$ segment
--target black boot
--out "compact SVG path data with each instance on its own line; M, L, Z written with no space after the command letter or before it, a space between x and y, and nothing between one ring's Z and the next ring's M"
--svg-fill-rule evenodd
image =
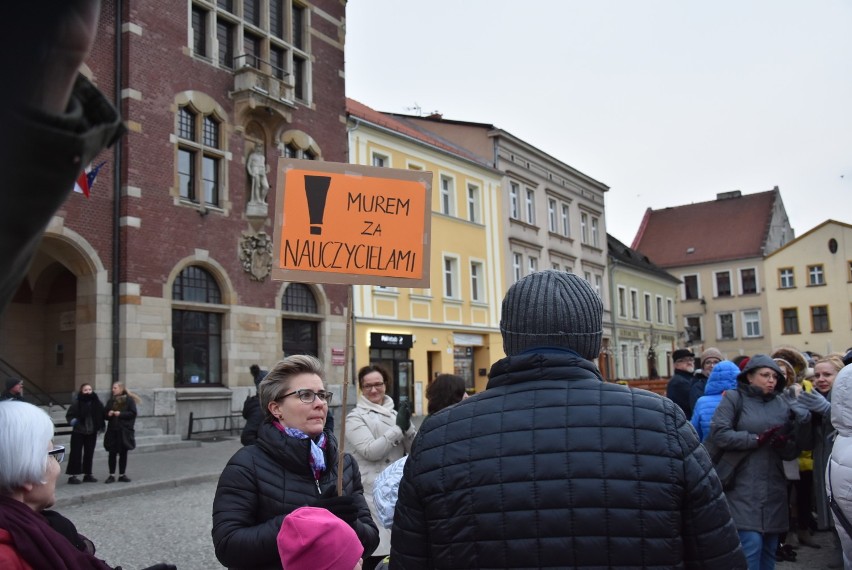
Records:
M797 553L790 544L779 544L777 548L776 555L776 559L779 561L789 561L794 562L796 561Z

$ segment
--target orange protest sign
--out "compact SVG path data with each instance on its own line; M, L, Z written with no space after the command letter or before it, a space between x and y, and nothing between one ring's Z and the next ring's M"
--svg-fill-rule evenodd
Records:
M416 287L429 287L431 188L432 174L428 172L382 168L335 163L280 158L278 167L274 240L276 250L272 276L278 280Z

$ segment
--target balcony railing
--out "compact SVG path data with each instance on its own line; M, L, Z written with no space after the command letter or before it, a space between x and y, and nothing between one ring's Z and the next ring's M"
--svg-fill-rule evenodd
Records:
M234 58L234 89L232 94L236 103L250 103L252 107L257 103L286 114L294 107L294 87L291 81L291 74L286 70L270 62L248 54L244 54Z

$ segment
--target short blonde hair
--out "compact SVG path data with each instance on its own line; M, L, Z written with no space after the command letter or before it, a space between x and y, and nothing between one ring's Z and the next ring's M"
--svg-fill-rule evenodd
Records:
M26 484L34 484L44 480L49 458L47 452L54 433L53 423L47 413L32 404L13 400L0 402L0 494L9 496Z
M307 355L293 355L279 361L258 385L258 393L261 407L266 421L270 421L274 418L268 408L269 403L277 400L284 394L290 391L290 380L295 376L305 373L318 375L321 379L324 374L322 364L317 358Z

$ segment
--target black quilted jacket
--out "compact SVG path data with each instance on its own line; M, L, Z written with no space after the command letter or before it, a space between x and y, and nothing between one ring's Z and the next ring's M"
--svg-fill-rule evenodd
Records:
M417 437L400 486L392 537L391 567L408 570L420 568L697 568L720 569L745 568L745 562L722 490L709 459L682 412L671 401L651 393L603 382L591 363L559 349L521 354L498 361L491 369L488 390L430 417Z
M232 568L281 568L276 539L285 515L299 507L314 505L319 497L318 485L323 491L336 484L337 462L337 446L335 438L329 432L325 455L327 468L320 481L316 481L309 465L309 441L285 437L272 425L265 422L260 427L256 444L242 448L233 455L220 476L213 506L213 522L212 535L217 558L225 566ZM355 530L368 556L378 545L378 532L365 501L358 466L350 455L346 453L344 464L344 494L354 496L359 507L359 515Z

